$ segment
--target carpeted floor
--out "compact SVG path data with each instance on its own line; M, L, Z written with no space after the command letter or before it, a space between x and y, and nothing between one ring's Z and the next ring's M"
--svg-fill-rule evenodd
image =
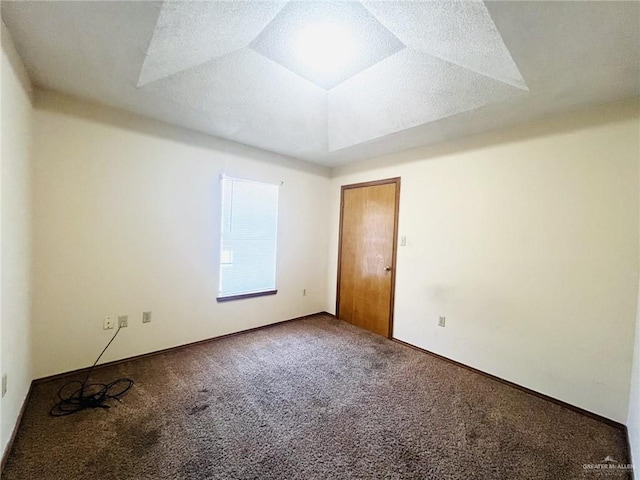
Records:
M106 382L125 375L135 380L133 389L109 410L92 410L61 418L47 416L59 386L68 379L35 385L3 476L3 480L34 479L436 479L574 479L627 478L624 473L600 472L584 469L583 464L596 464L609 455L623 464L630 461L623 432L610 426L439 359L372 334L326 316L318 316L97 370L92 379Z

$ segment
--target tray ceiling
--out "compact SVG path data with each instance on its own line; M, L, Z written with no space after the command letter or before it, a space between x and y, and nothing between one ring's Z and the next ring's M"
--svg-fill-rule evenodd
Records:
M340 164L523 121L582 104L638 95L640 71L637 25L640 9L634 3L595 5L591 2L493 2L486 4L480 1L370 2L262 1L258 2L168 1L164 2L3 2L2 15L31 74L37 84L232 140L327 165ZM577 55L590 54L590 68Z

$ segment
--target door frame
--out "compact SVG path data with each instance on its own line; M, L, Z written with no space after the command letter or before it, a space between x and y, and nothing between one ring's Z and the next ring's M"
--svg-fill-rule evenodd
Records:
M346 185L341 185L340 210L338 250L337 283L336 296L336 318L339 318L340 290L342 251L343 227L344 195L345 190L389 184L396 184L394 212L393 240L391 266L392 266L391 272L389 324L389 329L387 334L387 338L391 339L393 334L393 323L395 292L396 268L396 264L398 236L399 206L400 196L401 176L386 179L359 183Z

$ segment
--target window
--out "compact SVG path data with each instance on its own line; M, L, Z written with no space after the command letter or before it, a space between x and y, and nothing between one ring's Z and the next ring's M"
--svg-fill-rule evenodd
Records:
M223 176L221 177L222 207L219 294L217 301L223 301L276 293L276 251L278 202L279 186Z

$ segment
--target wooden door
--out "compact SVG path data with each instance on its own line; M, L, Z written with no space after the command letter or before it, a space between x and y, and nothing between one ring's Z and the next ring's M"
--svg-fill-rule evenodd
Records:
M395 276L395 266L400 178L360 184L342 186L338 272L337 304L336 309L338 318L383 336L391 338Z

